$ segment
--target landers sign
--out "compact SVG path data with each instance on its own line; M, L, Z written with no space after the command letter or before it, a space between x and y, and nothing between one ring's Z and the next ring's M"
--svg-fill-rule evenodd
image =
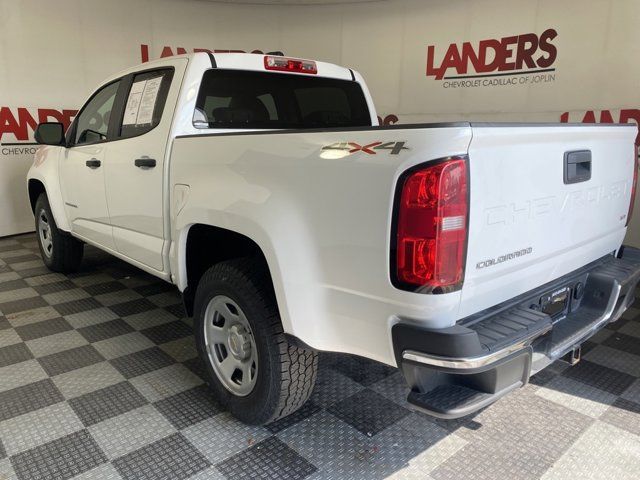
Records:
M77 110L69 109L64 109L60 110L47 108L42 108L32 109L24 107L11 108L7 106L0 106L0 154L5 155L33 155L38 147L31 141L34 132L38 124L50 121L63 123L65 130L67 129L77 112Z
M159 58L172 57L170 56L185 54L189 52L183 47L175 47L175 53L171 46L163 46ZM248 53L244 50L238 49L218 49L198 48L194 48L191 50L195 53L199 52L218 53ZM150 56L149 45L145 44L140 44L141 62L145 63L150 61ZM261 50L257 50L257 49L250 52L260 54L265 53Z
M550 82L555 80L555 63L558 51L553 42L558 35L556 29L547 29L539 35L530 33L496 39L481 40L476 44L465 42L461 44L451 43L442 57L436 54L436 45L427 46L427 55L426 76L443 81L443 87L448 88L513 85Z
M578 112L565 112L561 114L560 119L561 123L578 122L587 124L594 123L609 124L618 123L623 124L628 123L635 124L639 127L639 132L636 138L636 146L640 147L640 109L622 109L618 110L601 110L598 115L595 110L590 110Z

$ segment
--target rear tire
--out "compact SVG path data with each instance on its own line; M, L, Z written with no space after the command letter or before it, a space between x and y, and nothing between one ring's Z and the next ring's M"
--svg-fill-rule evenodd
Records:
M35 217L35 222L36 234L41 255L43 261L48 268L53 271L63 273L68 273L75 272L79 267L82 260L84 248L84 244L67 233L59 230L55 222L47 197L45 193L41 193L36 202L34 213Z
M267 270L258 259L242 258L223 262L213 266L202 277L196 290L194 310L194 326L197 345L200 356L206 366L207 380L216 399L238 419L249 424L260 425L269 423L292 413L302 406L310 396L315 383L318 361L318 353L289 344L283 332L270 277Z

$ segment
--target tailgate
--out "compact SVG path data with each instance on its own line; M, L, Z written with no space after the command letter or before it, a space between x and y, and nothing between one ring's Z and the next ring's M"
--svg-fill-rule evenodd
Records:
M463 317L494 305L553 280L618 249L626 232L625 224L629 206L637 129L631 126L571 125L526 125L472 124L473 136L469 149L470 193L469 234L465 278L459 315ZM590 152L590 177L569 174L569 183L565 181L565 171L584 173L589 156L581 153L567 157L566 152ZM579 162L578 167L569 166L573 162Z

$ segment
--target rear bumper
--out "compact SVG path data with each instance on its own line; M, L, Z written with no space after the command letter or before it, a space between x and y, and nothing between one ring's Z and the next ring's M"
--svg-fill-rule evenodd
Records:
M462 320L450 328L434 330L407 323L396 324L391 331L396 359L412 389L408 400L414 406L432 415L444 418L456 418L470 414L495 401L507 393L527 383L530 376L569 353L578 358L580 345L608 324L617 320L634 301L636 288L640 279L640 250L626 247L620 258L609 256L523 295ZM567 300L556 304L565 308L552 316L542 311L551 294L567 292Z

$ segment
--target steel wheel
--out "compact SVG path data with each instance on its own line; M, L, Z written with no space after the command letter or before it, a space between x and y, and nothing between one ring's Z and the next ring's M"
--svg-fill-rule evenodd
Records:
M45 209L41 209L39 213L38 222L38 231L39 237L43 252L47 258L51 258L53 249L53 242L51 225Z
M219 295L212 298L206 308L204 316L204 339L209 360L215 373L222 384L233 394L239 396L247 396L253 389L256 382L258 366L258 358L255 340L249 323L245 315L238 305L230 297Z

